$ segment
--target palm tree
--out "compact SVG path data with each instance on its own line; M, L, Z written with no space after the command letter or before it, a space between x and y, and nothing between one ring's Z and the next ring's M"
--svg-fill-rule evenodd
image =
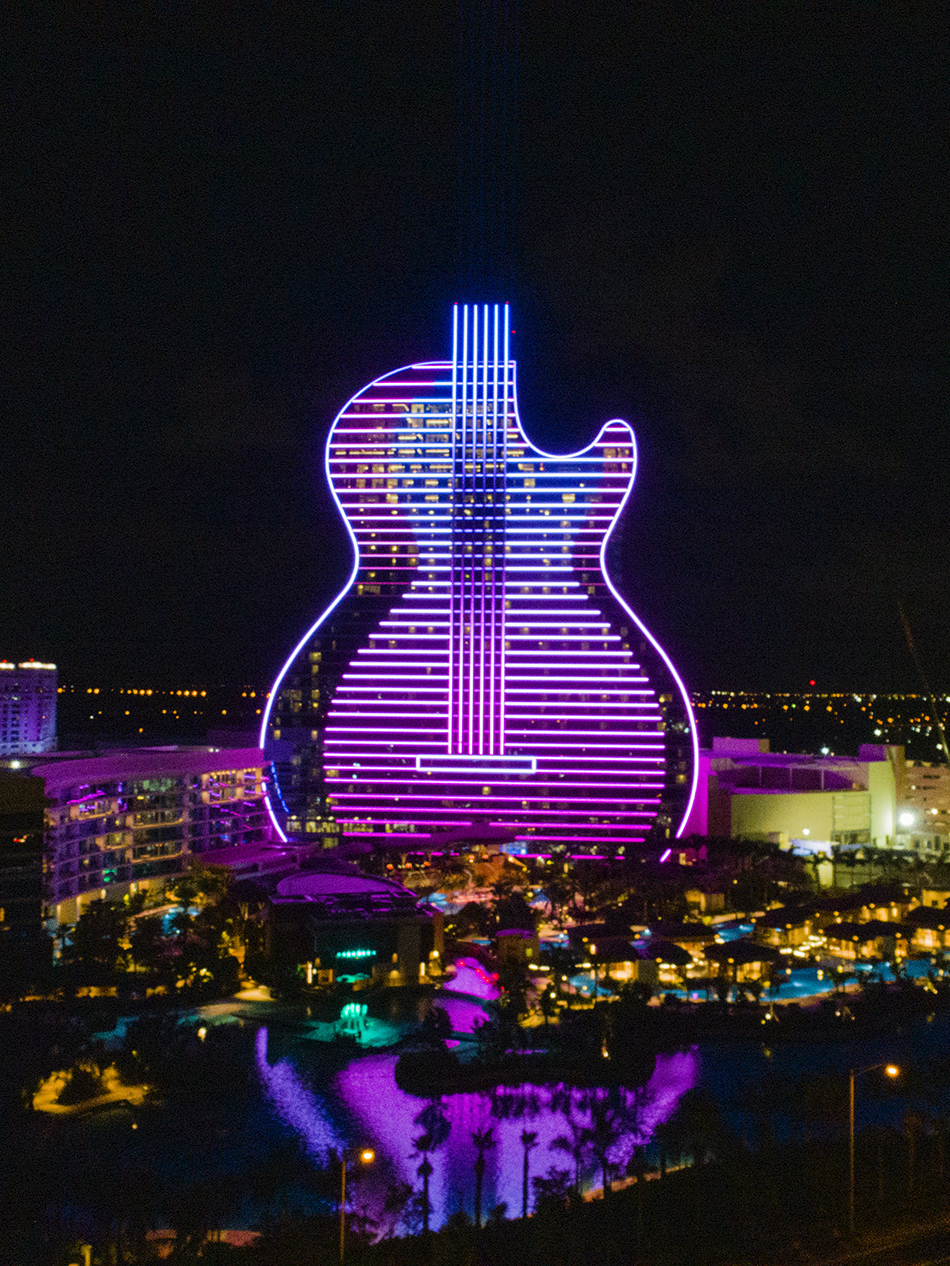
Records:
M610 1167L609 1153L622 1138L625 1132L622 1118L610 1105L605 1097L597 1096L591 1107L591 1124L583 1133L584 1142L601 1170L604 1198L610 1195Z
M684 1092L671 1115L657 1133L665 1144L680 1152L688 1151L694 1168L704 1164L710 1152L716 1153L723 1149L728 1141L726 1128L718 1108L704 1090L694 1087Z
M558 1009L557 998L553 982L541 990L539 998L539 1007L542 1013L544 1020L545 1029L547 1029L550 1019L557 1014Z
M422 1201L422 1228L424 1236L429 1236L430 1224L431 1205L429 1191L429 1180L434 1169L428 1158L428 1153L422 1152L423 1159L416 1172L423 1182Z
M476 1131L471 1134L477 1153L474 1167L476 1180L475 1195L475 1226L480 1229L482 1222L482 1196L485 1165L485 1152L495 1147L492 1126L483 1131Z
M561 1135L554 1139L550 1145L552 1149L560 1150L570 1155L574 1162L574 1188L580 1195L582 1166L587 1150L587 1144L584 1127L568 1118L569 1135Z
M429 1153L444 1144L450 1132L450 1123L443 1113L440 1101L435 1099L422 1110L414 1119L414 1123L423 1127L423 1134L413 1140L416 1155L422 1155L422 1161L416 1172L423 1182L422 1207L423 1234L428 1235L431 1206L429 1195L429 1180L434 1169L429 1159Z
M529 1174L529 1154L538 1144L538 1134L534 1131L522 1130L520 1140L524 1149L523 1166L523 1188L522 1217L526 1219L528 1212Z
M560 997L562 993L562 978L568 978L574 973L574 955L568 947L556 946L550 951L551 977L556 996ZM571 996L568 994L568 1005L570 1009Z

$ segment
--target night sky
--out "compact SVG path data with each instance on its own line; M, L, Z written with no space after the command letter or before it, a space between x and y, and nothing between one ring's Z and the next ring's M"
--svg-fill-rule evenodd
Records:
M14 10L3 34L3 344L0 518L0 656L57 660L64 678L105 683L266 682L347 573L346 539L322 480L322 444L337 409L366 381L405 362L446 356L454 299L511 299L524 426L544 448L578 448L611 416L627 416L639 435L640 469L623 536L625 594L695 688L917 689L896 608L902 600L935 689L950 690L950 501L947 494L947 52L938 5L577 5L521 0L513 273L507 294L459 292L459 12L456 3L316 0L292 5L85 5L28 3Z

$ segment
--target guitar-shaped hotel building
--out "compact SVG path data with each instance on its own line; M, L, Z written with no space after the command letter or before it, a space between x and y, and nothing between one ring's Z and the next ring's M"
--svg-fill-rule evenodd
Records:
M626 421L608 421L588 448L566 456L543 453L526 438L519 419L507 305L464 305L454 309L452 360L415 364L383 375L358 392L337 415L326 445L327 477L353 543L353 569L339 596L294 648L273 686L260 737L274 767L269 806L280 833L305 840L333 818L346 838L406 850L440 848L440 839L490 827L517 852L613 855L645 843L665 849L683 828L695 789L697 736L686 690L666 654L620 597L606 563L611 537L634 483L637 445Z

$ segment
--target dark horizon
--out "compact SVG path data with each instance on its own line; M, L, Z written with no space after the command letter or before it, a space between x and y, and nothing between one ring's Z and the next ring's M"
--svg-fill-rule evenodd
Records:
M0 655L56 661L63 680L269 681L348 572L346 536L323 480L322 445L337 410L370 379L401 364L448 354L451 303L459 298L458 81L456 12L428 2L412 18L380 1L281 13L196 6L173 22L120 9L86 13L23 6L8 23L7 201ZM641 468L623 526L622 592L674 660L689 688L921 690L897 612L903 601L925 671L937 693L950 686L948 503L942 481L950 456L945 410L946 255L939 219L948 174L939 101L945 46L927 11L864 12L842 3L814 13L668 13L662 6L587 15L583 24L526 1L521 7L512 306L524 427L540 445L563 452L586 442L610 416L627 417L637 430Z

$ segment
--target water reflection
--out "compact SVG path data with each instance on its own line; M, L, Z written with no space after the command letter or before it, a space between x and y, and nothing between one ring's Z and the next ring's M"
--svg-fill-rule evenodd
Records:
M649 1141L658 1124L669 1117L681 1095L698 1082L699 1060L694 1052L658 1056L653 1077L637 1091L623 1088L595 1089L534 1085L444 1096L434 1101L436 1112L425 1113L430 1102L399 1090L393 1078L397 1055L384 1053L358 1057L337 1074L323 1102L307 1089L289 1058L268 1065L266 1029L258 1034L258 1066L264 1087L280 1116L301 1134L313 1155L348 1142L372 1145L390 1176L419 1190L418 1170L422 1158L417 1144L435 1115L445 1118L444 1140L426 1153L431 1166L430 1193L433 1226L440 1225L459 1208L473 1215L476 1150L473 1135L491 1130L494 1146L485 1153L483 1210L505 1203L509 1216L521 1215L524 1149L521 1136L526 1129L537 1136L530 1162L531 1176L542 1175L552 1166L600 1186L600 1154L622 1171L637 1145ZM332 1121L343 1111L351 1122L344 1139Z
M258 1030L255 1041L255 1054L257 1067L265 1093L272 1103L279 1117L301 1137L308 1151L315 1160L322 1160L329 1149L338 1149L344 1145L345 1138L335 1127L326 1108L300 1078L290 1060L286 1058L274 1064L269 1064L267 1054L268 1030L263 1027Z

